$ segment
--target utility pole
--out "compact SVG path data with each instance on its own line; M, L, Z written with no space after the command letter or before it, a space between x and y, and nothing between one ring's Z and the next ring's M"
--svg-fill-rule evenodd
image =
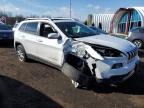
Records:
M71 11L72 13L71 6L71 0L70 1L70 19L71 17Z
M3 14L6 15L5 4L5 0L3 0L3 4L4 2L3 7Z

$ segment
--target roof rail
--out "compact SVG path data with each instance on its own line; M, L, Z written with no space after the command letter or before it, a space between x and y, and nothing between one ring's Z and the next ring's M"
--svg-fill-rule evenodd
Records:
M51 18L51 20L75 20L71 18L58 17L54 18Z
M27 18L24 20L41 20L39 19L44 20L51 20L51 18Z
M59 17L55 17L53 18L27 18L24 20L51 20L49 21L58 20L69 20L78 21L76 19L70 18Z

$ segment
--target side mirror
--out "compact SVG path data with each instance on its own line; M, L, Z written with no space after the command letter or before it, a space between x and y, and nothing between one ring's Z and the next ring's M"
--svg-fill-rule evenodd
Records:
M61 40L63 38L57 33L50 33L50 35L49 33L47 37L50 39L56 39Z

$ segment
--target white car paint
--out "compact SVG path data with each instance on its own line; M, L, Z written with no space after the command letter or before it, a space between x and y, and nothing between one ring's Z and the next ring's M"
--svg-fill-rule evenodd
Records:
M27 53L28 54L36 56L47 61L56 65L60 67L63 65L64 54L63 50L65 46L64 45L68 39L64 36L63 32L61 32L57 26L52 22L47 20L29 20L28 22L42 22L47 23L53 26L58 33L62 36L62 40L60 41L59 41L56 39L50 39L38 36L33 35L29 33L22 32L19 30L18 30L22 24L27 22L27 21L23 21L23 22L19 24L14 35L15 37L14 41L17 42L15 41L21 42L25 49Z
M15 32L15 29L16 31L19 25L19 23L15 23L14 27L12 29L13 32Z
M37 36L37 41L36 45L37 43L36 48L37 49L36 52L37 53L36 56L37 56L56 65L61 66L62 66L63 62L62 57L64 56L64 52L63 51L65 42L64 40L50 39L47 38L46 40L44 37Z
M124 75L129 73L130 72L136 71L135 70L136 65L139 60L139 57L137 56L129 63L127 63L126 58L105 58L105 60L101 61L97 61L97 67L99 68L96 68L96 75L98 79L108 79L113 76L120 75ZM111 69L112 65L117 63L123 63L123 67L122 67L118 69Z

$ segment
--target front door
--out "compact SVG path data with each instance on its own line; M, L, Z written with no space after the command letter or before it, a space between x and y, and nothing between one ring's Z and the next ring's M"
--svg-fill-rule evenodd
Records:
M60 66L62 66L64 58L64 51L63 51L65 42L62 38L61 40L55 39L50 39L48 38L48 34L52 33L56 33L55 29L50 25L46 23L41 23L40 26L40 32L38 37L37 35L37 53L38 57L46 61L54 64Z

